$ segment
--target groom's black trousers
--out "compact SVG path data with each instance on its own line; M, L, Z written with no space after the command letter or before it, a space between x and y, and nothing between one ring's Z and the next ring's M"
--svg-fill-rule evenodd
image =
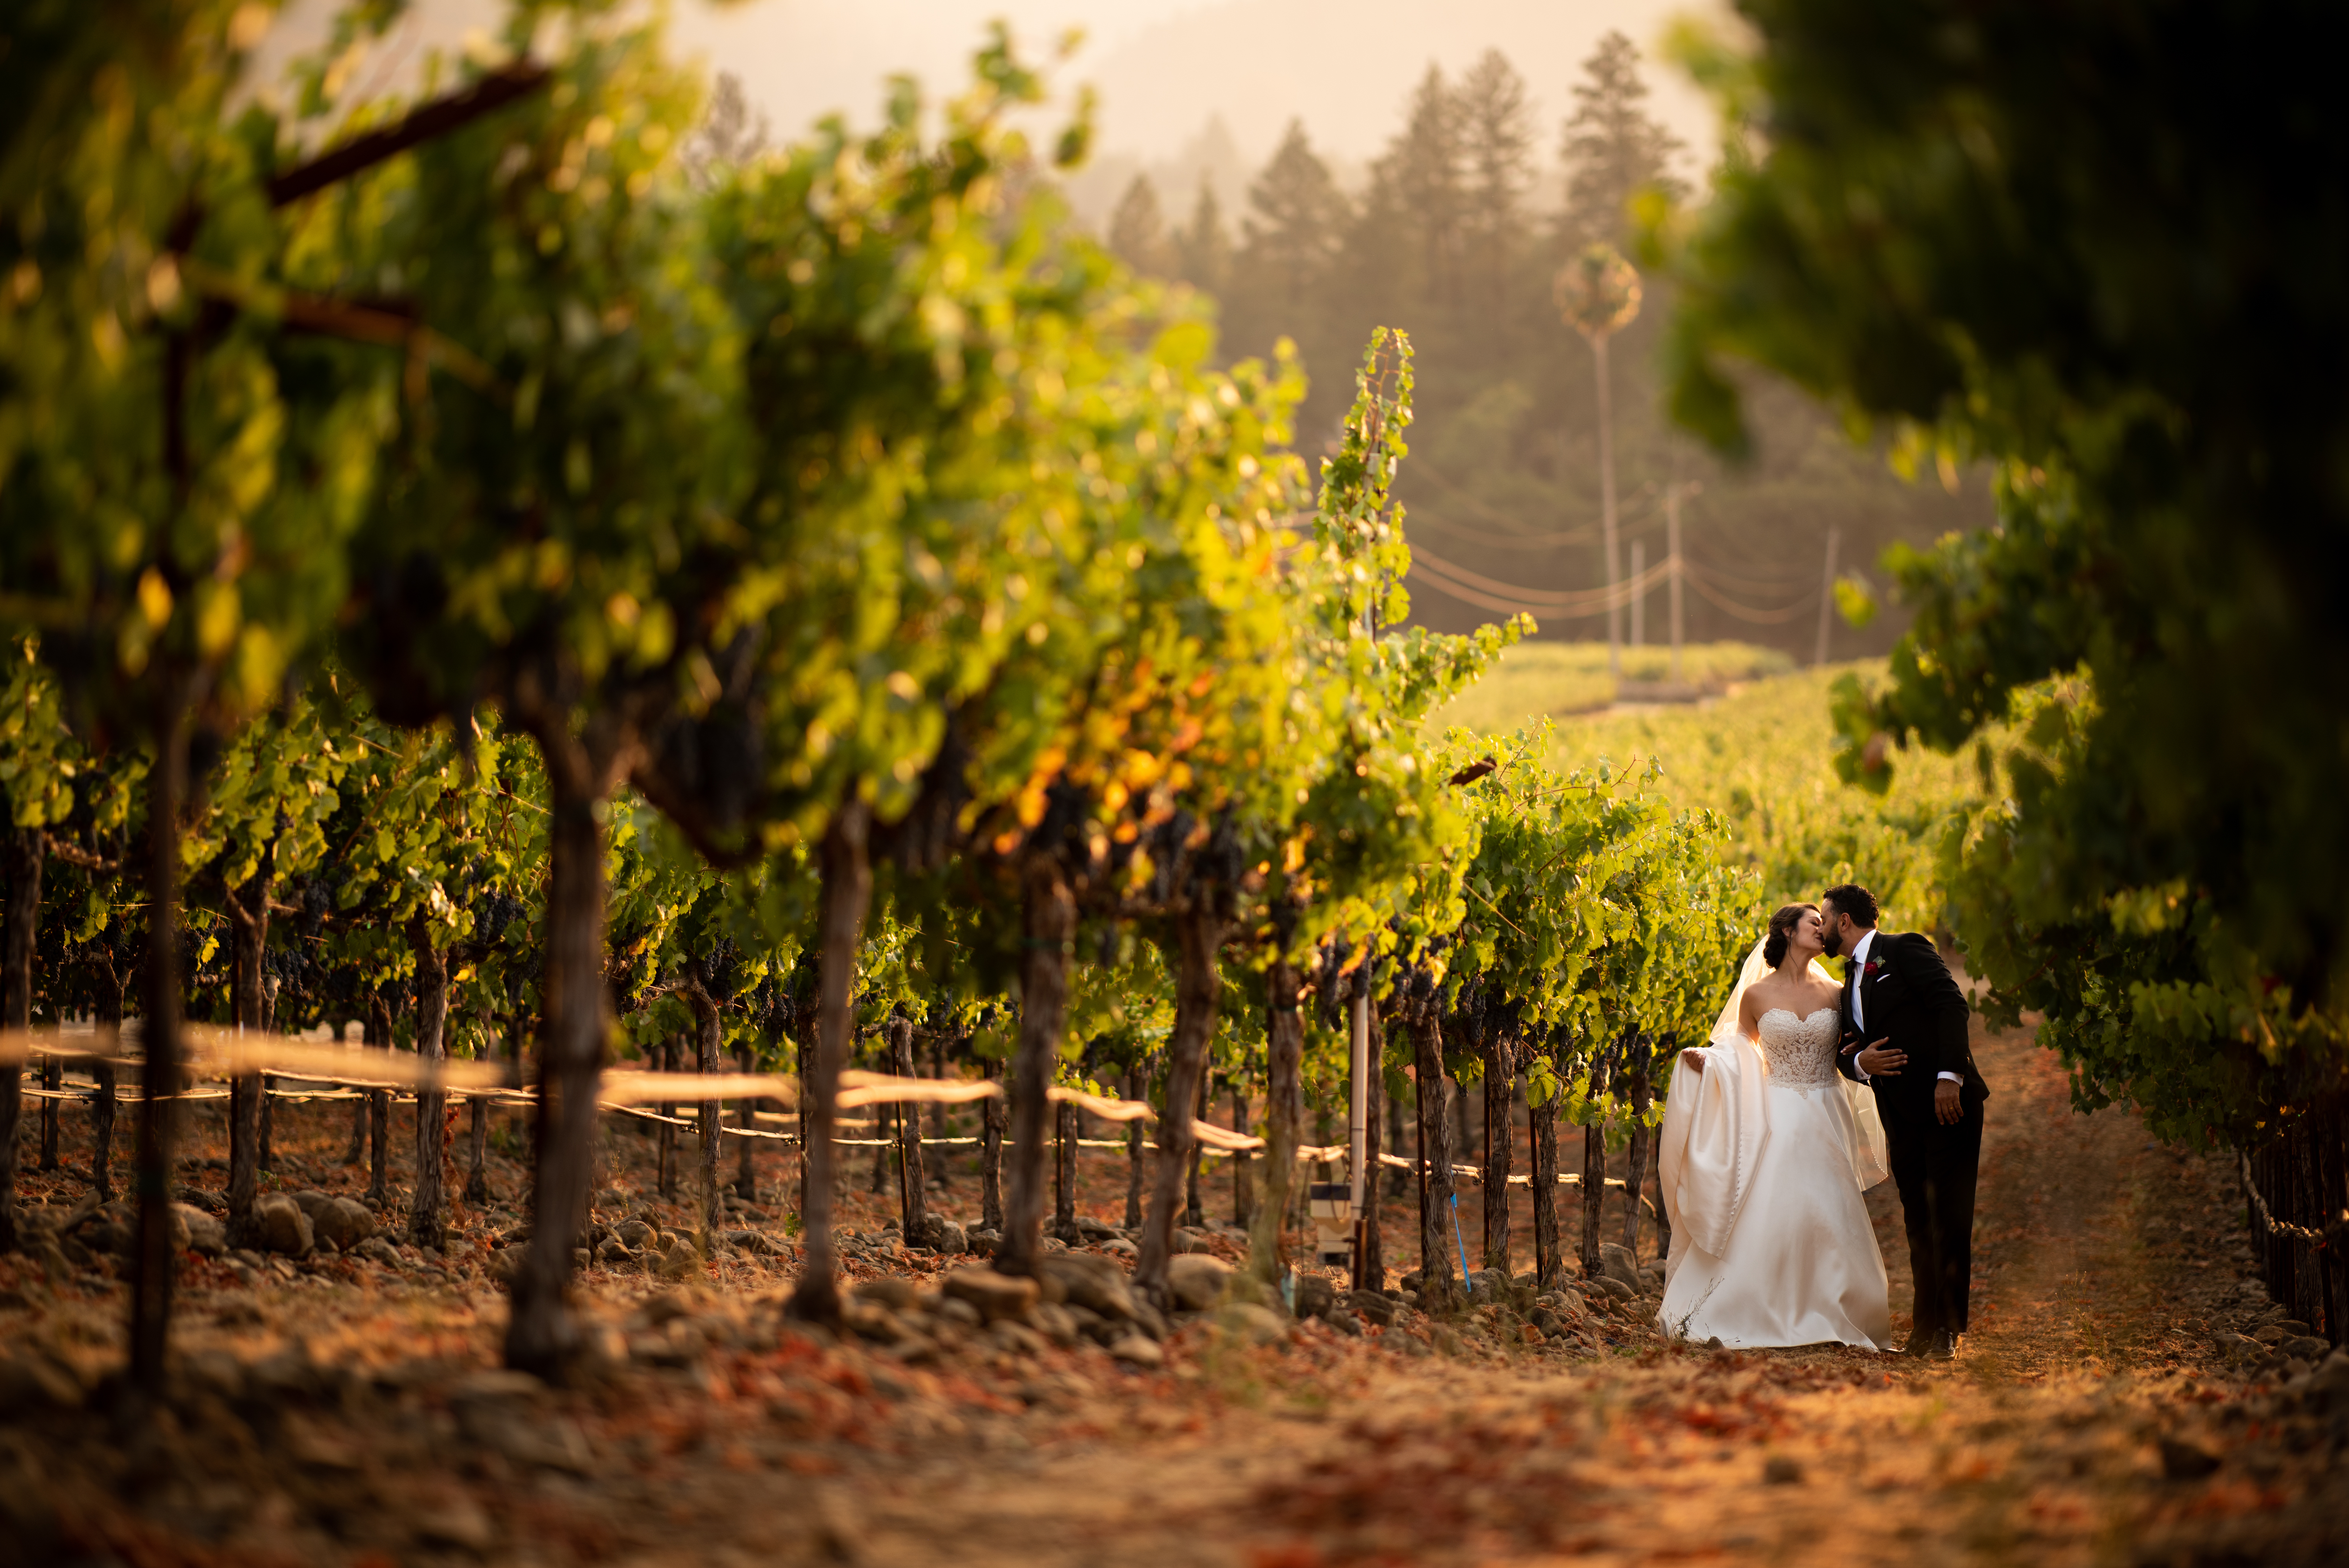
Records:
M1929 1117L1888 1129L1889 1164L1903 1207L1915 1291L1914 1326L1920 1334L1946 1329L1961 1335L1968 1331L1971 1265L1971 1236L1983 1119L1982 1104L1975 1099L1960 1122L1945 1125Z

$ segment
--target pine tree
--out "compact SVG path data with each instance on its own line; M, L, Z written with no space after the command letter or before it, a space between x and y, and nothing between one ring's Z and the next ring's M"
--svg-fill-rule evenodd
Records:
M1340 250L1350 206L1325 162L1313 151L1301 121L1292 120L1278 150L1248 190L1249 214L1242 221L1245 242L1237 263L1243 284L1271 297L1290 315L1303 311L1317 288L1324 282Z
M1137 175L1122 199L1112 217L1108 236L1108 248L1135 272L1149 276L1165 278L1176 275L1179 263L1168 234L1154 185L1147 175Z
M1531 113L1525 82L1497 49L1488 49L1462 82L1455 95L1456 120L1466 199L1463 209L1464 271L1475 327L1489 346L1506 325L1508 293L1526 245L1525 199L1533 181Z
M1191 220L1174 238L1178 277L1210 294L1220 294L1229 276L1232 248L1211 183L1202 181Z
M1643 109L1649 89L1639 75L1639 51L1622 33L1609 30L1583 65L1587 80L1573 88L1578 106L1565 128L1563 160L1569 174L1561 236L1572 250L1594 242L1620 243L1625 238L1627 203L1640 190L1653 185L1676 197L1685 192L1685 184L1671 173L1671 162L1683 145Z
M1413 96L1405 129L1380 161L1375 177L1387 185L1416 245L1420 298L1442 306L1457 299L1463 243L1462 222L1468 201L1462 175L1463 150L1458 103L1440 68L1431 65Z
M701 122L685 144L681 157L697 180L707 184L718 168L745 164L767 150L770 143L770 123L764 110L753 110L742 88L740 78L730 71L718 72Z

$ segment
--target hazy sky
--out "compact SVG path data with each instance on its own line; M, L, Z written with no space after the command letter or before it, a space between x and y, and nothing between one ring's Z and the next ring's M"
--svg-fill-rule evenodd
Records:
M1268 155L1288 119L1301 116L1318 143L1349 160L1369 158L1396 129L1403 98L1431 60L1455 70L1492 46L1504 49L1529 82L1539 109L1544 155L1553 154L1576 68L1603 30L1619 28L1650 54L1663 25L1676 12L1712 8L1702 0L753 0L718 7L703 0L675 0L672 28L679 47L740 77L781 135L791 135L827 110L845 110L854 124L874 121L886 75L907 70L941 93L967 78L967 59L990 18L1004 17L1037 56L1071 26L1084 28L1087 44L1054 77L1067 88L1089 80L1102 89L1102 150L1153 157L1171 154L1219 113L1251 161ZM492 0L412 0L410 15L381 53L407 62L429 46L454 48L469 28L492 26L502 9ZM1702 101L1667 67L1651 67L1656 112L1692 145L1710 146L1710 118ZM332 0L295 0L274 32L274 57L316 38ZM358 77L401 75L392 60L378 57Z

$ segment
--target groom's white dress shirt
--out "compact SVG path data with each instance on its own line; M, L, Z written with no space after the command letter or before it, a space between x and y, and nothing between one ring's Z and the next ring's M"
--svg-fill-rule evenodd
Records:
M1858 938L1847 962L1849 972L1857 976L1863 975L1867 954L1877 933L1870 927ZM1850 986L1854 1026L1864 1035L1866 1028L1861 983L1857 976ZM1961 1075L1945 1070L1938 1073L1938 1078L1962 1084ZM1869 1075L1859 1065L1855 1055L1852 1067L1862 1082L1869 1081Z

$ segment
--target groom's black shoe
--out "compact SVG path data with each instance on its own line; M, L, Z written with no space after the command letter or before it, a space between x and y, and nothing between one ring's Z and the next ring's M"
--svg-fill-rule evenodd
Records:
M1929 1354L1930 1347L1937 1337L1935 1331L1928 1329L1916 1329L1909 1336L1902 1347L1901 1355L1922 1357Z
M1953 1360L1957 1357L1960 1336L1954 1330L1942 1329L1928 1336L1923 1346L1918 1353L1925 1358L1932 1360Z

